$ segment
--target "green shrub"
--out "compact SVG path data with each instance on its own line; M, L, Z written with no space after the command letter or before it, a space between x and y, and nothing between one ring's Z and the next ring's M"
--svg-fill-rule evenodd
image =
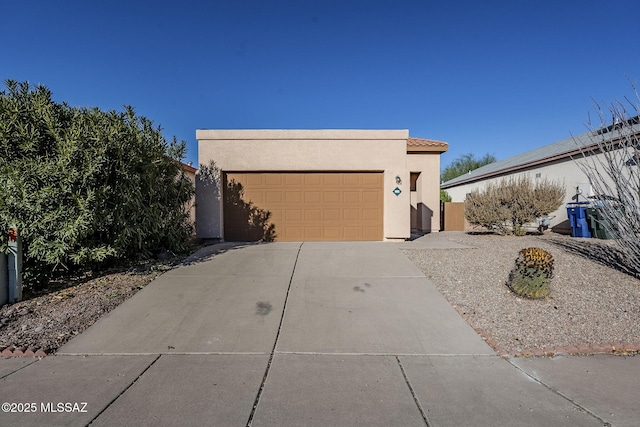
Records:
M185 154L185 144L166 140L150 120L135 114L133 108L127 106L124 112L102 111L96 108L77 108L54 102L50 91L44 86L32 87L27 83L6 81L7 90L0 93L0 230L15 223L23 238L25 279L46 279L56 271L82 266L95 266L116 260L148 257L163 250L178 251L185 247L192 233L186 204L194 194L194 187L177 162ZM4 232L0 237L0 250L7 244Z
M508 285L515 293L523 297L534 299L538 299L546 297L549 293L549 283L553 275L553 267L554 261L552 255L548 252L539 248L525 248L520 251L515 263L515 268L511 273L509 278Z
M452 200L451 196L450 196L446 190L441 189L440 192L440 201L443 202L451 202Z

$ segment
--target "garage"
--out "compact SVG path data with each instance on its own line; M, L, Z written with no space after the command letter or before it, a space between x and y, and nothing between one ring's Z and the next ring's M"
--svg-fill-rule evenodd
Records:
M225 172L223 176L223 196L224 239L228 241L274 240L279 241L371 241L383 239L383 172L346 171L334 172L241 172Z
M199 169L196 179L196 231L198 238L210 241L355 241L403 241L411 237L414 231L420 233L439 231L439 188L440 154L447 150L447 144L440 141L409 137L409 130L336 129L197 129Z

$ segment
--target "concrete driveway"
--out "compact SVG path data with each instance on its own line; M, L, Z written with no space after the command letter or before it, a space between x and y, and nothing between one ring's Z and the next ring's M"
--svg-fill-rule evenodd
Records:
M0 360L0 401L29 404L30 413L0 412L0 425L128 425L331 426L344 425L515 426L636 425L640 414L635 403L640 388L636 382L619 382L619 391L599 396L586 379L572 380L571 370L593 369L599 379L624 370L627 377L640 374L640 358L589 363L589 358L566 358L569 364L555 359L505 361L497 356L442 297L433 285L392 243L370 242L362 243L279 243L244 245L226 243L202 249L183 265L166 273L50 357L41 360L24 358Z

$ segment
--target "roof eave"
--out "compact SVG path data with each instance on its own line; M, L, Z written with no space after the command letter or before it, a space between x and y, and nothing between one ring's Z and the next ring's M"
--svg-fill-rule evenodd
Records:
M186 172L192 173L196 173L197 171L197 169L191 165L183 163L184 162L178 162L181 168Z
M411 146L407 145L407 154L413 154L436 153L443 153L448 151L448 146Z
M460 185L469 184L481 180L496 177L517 171L526 169L548 163L568 158L572 158L577 155L581 156L586 153L594 152L598 147L597 143L589 146L580 148L570 151L529 162L509 167L495 171L470 177L450 184L445 183L441 184L441 188L444 189L455 187Z

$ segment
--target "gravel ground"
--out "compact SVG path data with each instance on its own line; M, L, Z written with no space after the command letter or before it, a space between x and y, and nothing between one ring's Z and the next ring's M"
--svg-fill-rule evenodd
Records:
M631 273L626 272L614 242L594 239L577 239L552 233L519 237L490 234L470 234L462 232L443 232L422 237L426 241L440 239L472 246L464 249L407 249L403 251L434 282L441 293L486 340L500 353L506 355L546 355L560 353L583 354L609 352L628 354L637 353L640 348L640 281ZM555 260L550 296L542 300L531 300L520 298L510 291L506 282L519 251L526 247L539 247L550 252Z

